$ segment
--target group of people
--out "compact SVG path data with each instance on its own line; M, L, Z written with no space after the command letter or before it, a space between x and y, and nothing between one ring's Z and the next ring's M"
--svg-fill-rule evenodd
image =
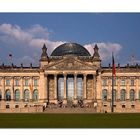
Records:
M49 103L49 101L46 106L43 106L43 110L44 112L46 108L66 108L71 107L72 108L81 107L79 108L89 107L89 104L88 106L84 104L83 100L81 99L79 99L76 105L74 102L72 102L65 104L64 105L63 100L59 100L57 104L53 103Z

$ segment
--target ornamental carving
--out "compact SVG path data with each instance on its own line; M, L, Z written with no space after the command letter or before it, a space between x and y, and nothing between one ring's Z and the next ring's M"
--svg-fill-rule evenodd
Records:
M64 70L71 69L72 71L72 69L76 70L80 70L78 69L83 70L96 70L97 68L91 64L91 65L86 63L79 60L73 59L65 59L67 60L56 62L58 63L55 63L52 65L46 67L47 70Z

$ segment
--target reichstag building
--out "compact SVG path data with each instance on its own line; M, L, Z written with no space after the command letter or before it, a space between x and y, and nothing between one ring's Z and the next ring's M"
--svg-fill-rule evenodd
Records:
M24 67L22 63L21 66L16 66L13 64L9 66L2 64L0 67L0 112L43 112L41 111L50 112L56 112L59 110L63 111L67 109L71 110L89 112L111 112L112 85L112 66L104 67L101 64L101 60L99 52L99 49L97 45L94 46L94 52L92 56L90 54L84 47L76 43L66 43L59 46L54 50L49 57L47 53L47 48L44 43L42 50L40 61L39 59L40 65L39 67L35 67L30 64L30 67ZM139 65L131 66L128 64L122 68L119 64L116 67L116 76L114 82L114 112L140 112L140 69Z

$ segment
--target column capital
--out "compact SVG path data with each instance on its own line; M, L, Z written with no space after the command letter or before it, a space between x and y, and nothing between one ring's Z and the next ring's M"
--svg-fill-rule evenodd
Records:
M47 77L49 74L44 73L46 74L43 76Z
M2 76L2 79L5 79L5 76Z
M33 79L33 76L30 76L30 79Z
M63 76L66 77L67 77L67 73L63 73Z
M54 74L54 77L57 77L57 74Z
M88 75L84 73L83 76L86 77Z

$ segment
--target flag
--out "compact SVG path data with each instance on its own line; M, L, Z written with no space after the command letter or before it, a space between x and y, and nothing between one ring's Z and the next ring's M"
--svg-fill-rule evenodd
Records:
M9 54L9 57L12 58L12 54Z
M112 74L114 78L116 75L116 68L114 59L113 52L112 55Z
M12 54L9 54L9 57L12 57Z

